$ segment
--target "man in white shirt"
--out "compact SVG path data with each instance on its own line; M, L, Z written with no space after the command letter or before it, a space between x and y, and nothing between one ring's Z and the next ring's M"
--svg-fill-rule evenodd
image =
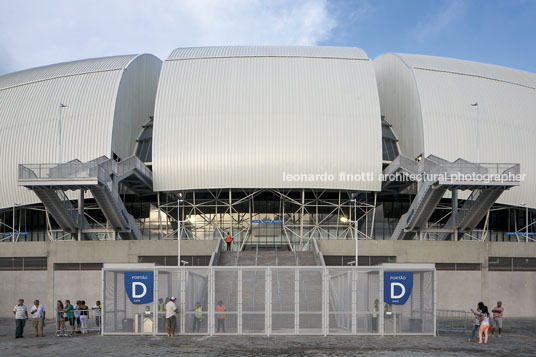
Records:
M175 297L171 297L169 302L166 305L166 314L167 326L168 336L175 336L176 318L177 307L176 307L175 303L176 299Z
M18 305L14 306L13 312L15 316L16 321L16 325L15 338L24 338L23 333L26 321L28 319L28 315L26 306L24 304L24 299L19 299L18 301Z
M35 329L36 333L35 337L39 337L39 327L41 331L40 337L44 337L43 328L43 322L46 316L46 312L45 308L41 303L40 305L39 300L35 300L34 302L34 306L32 308L30 312L32 315L32 324Z

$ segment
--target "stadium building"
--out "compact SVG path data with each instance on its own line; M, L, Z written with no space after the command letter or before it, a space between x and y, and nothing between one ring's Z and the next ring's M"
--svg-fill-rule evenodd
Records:
M480 301L503 300L508 316L536 316L536 247L534 235L536 200L536 165L533 141L536 136L536 74L464 60L405 54L384 54L372 60L359 48L329 47L206 47L175 49L164 62L149 54L97 58L51 65L0 76L0 154L2 179L0 186L0 275L4 288L0 294L2 301L15 302L19 296L40 297L48 308L64 293L91 301L101 298L103 263L154 263L161 266L177 266L177 239L180 234L181 259L190 266L206 266L228 233L233 237L233 258L227 265L252 263L278 249L281 258L308 260L308 252L319 250L327 266L347 266L358 258L358 265L371 266L384 263L430 263L437 269L437 308L467 310ZM9 303L0 312L1 317L12 316Z

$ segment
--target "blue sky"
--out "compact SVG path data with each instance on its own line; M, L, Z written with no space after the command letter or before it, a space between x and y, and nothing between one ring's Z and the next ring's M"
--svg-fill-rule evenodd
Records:
M216 45L332 45L361 47L372 58L386 52L416 53L465 59L501 65L536 72L536 0L262 0L103 0L83 1L61 0L0 0L0 74L58 62L94 57L145 52L152 53L163 59L176 47Z

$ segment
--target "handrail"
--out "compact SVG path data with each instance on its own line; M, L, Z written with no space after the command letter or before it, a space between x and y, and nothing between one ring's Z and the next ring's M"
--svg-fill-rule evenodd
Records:
M313 251L313 253L316 263L323 267L326 266L324 258L322 253L320 252L317 241L316 239L312 239Z

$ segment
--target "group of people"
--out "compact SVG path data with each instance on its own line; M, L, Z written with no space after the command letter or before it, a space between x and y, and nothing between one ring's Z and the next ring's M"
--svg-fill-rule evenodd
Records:
M88 334L88 321L90 317L90 309L84 300L77 300L75 305L71 304L70 300L65 300L65 303L58 299L56 307L56 324L57 322L56 336L60 337L63 336L73 336L75 333ZM91 309L95 312L95 317L96 325L100 330L101 320L101 313L102 307L101 303L98 299L95 304ZM69 335L67 333L66 320L71 327L71 331Z
M88 324L90 308L86 304L85 300L78 300L74 306L69 300L62 301L58 299L55 310L56 326L56 336L72 336L76 333L84 334L88 333ZM46 323L46 308L36 299L30 311L32 322L35 332L35 337L44 336L43 329ZM16 322L15 338L24 338L24 329L27 319L29 321L28 310L24 303L24 299L19 299L18 304L14 307L13 312ZM95 305L91 308L95 313L96 326L100 329L102 308L100 301L96 301ZM71 333L67 334L66 321L71 327Z
M167 324L167 332L168 336L175 336L175 332L177 319L176 315L178 311L176 304L176 298L173 296L167 299L165 305L162 299L159 300L158 308L160 313L165 313L165 316ZM226 309L221 299L216 306L217 333L221 331L225 334L225 327ZM192 332L199 332L200 330L203 317L203 310L201 304L197 302L193 310L193 319Z
M496 329L498 332L498 336L501 337L502 335L502 321L504 309L502 306L502 301L498 301L497 304L491 311L493 315L491 319L489 309L483 302L479 302L477 306L477 310L471 309L471 312L474 314L475 318L472 331L471 336L468 341L470 342L474 340L475 334L478 330L478 336L480 345L482 343L486 344L488 340L488 332L491 327L491 334L493 335Z

